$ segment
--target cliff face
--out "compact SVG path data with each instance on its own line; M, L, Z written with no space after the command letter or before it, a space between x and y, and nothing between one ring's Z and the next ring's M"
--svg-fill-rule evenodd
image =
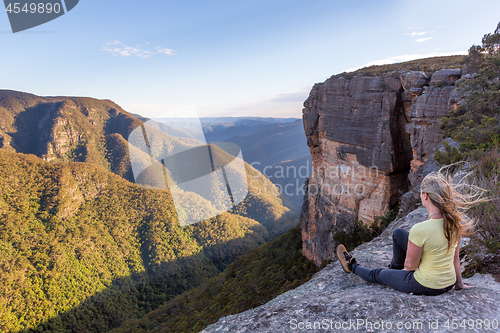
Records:
M363 332L457 332L454 323L469 319L479 323L500 321L500 284L489 275L475 274L472 278L463 280L475 288L460 290L452 290L445 294L433 297L406 294L384 286L365 282L353 274L346 274L336 260L316 274L311 280L297 288L282 294L266 304L239 314L222 318L216 323L206 328L203 333L220 332L289 332L293 331L324 332L358 331ZM420 208L400 219L395 220L380 236L371 241L360 246L351 252L359 263L369 268L384 267L389 263L392 256L392 232L397 226L409 230L413 224L426 220L426 212L424 208ZM466 332L484 332L485 326L473 325L471 320L471 325Z
M456 108L460 98L455 87L455 83L461 76L461 69L449 69L447 70L440 70L433 75L429 85L423 86L422 92L413 99L409 113L409 118L410 122L406 125L406 131L410 135L413 154L413 158L411 162L411 172L409 177L413 187L419 185L422 177L424 165L434 153L439 145L442 141L444 133L440 128L440 119L449 114L451 110Z
M394 72L384 76L370 77L356 76L351 79L334 77L314 86L308 99L304 102L303 119L307 142L311 152L313 169L309 180L301 217L304 255L320 265L323 260L333 258L336 245L333 239L334 232L351 230L356 219L370 225L376 216L383 216L390 207L394 206L411 185L417 185L427 161L441 141L443 134L439 127L439 119L448 113L453 104L451 96L455 90L454 84L461 74L459 70L442 70L436 72L430 80L423 72Z
M72 161L96 163L108 169L129 180L133 180L130 165L123 165L129 163L127 145L117 145L117 142L123 141L134 127L138 126L140 121L109 100L98 100L90 98L68 97L42 97L20 92L5 90L0 90L0 147L18 152L34 154L48 161Z

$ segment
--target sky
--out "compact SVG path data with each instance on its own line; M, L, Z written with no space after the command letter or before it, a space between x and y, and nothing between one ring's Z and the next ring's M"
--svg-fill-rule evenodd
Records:
M167 112L194 107L200 116L302 117L303 103L314 84L325 80L332 75L373 64L384 64L442 55L465 54L472 44L480 44L483 35L493 31L500 20L500 1L496 0L364 0L341 1L331 0L234 0L230 1L208 0L201 1L187 0L179 1L81 0L75 8L58 19L13 35L6 12L0 14L0 88L27 92L42 96L82 96L112 100L128 111L150 117L158 117Z

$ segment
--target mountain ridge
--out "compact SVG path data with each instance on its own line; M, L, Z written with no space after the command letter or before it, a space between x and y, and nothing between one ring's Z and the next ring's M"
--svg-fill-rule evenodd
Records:
M258 190L275 186L250 165L244 164L244 171L249 181L249 195L230 211L191 226L180 228L175 223L177 216L169 191L148 189L134 184L129 151L134 150L139 162L149 161L150 156L130 145L126 138L142 121L132 116L111 101L77 97L41 97L26 93L2 90L0 94L0 184L3 196L0 200L0 250L2 257L4 291L9 295L0 301L0 330L59 330L72 329L100 332L117 326L125 319L144 315L175 295L200 284L203 279L220 273L229 263L271 237L284 232L298 223L297 216L289 211L275 194ZM195 143L188 139L177 139L157 131L168 145L188 147ZM25 301L20 293L32 294ZM47 241L40 240L40 232ZM122 308L111 309L121 303Z
M88 162L97 164L131 182L135 181L131 165L131 160L138 165L150 163L150 155L138 150L127 140L131 132L143 123L111 101L79 97L40 97L32 94L7 90L0 90L0 148L23 153L31 153L49 161L76 162ZM255 169L247 165L246 169L250 187L255 186L265 188L259 195L248 198L239 206L243 206L250 201L260 202L263 212L270 212L263 207L270 205L281 214L289 210L277 207L282 205L281 201L273 192L274 185L261 176ZM158 128L148 127L148 130L162 141L163 146L155 149L182 150L200 143L190 138L181 138L173 137L161 131L162 126L169 127L158 123ZM268 222L276 216L273 212L268 215L255 212L252 217L259 219L270 228L274 228ZM285 225L278 224L281 231L294 224L286 221ZM237 211L242 212L242 207L234 207ZM291 221L297 217L290 216ZM258 199L266 197L264 201ZM130 155L132 149L134 154Z

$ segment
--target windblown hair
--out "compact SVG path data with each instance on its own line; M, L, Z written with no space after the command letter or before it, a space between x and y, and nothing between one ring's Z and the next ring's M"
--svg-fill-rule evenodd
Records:
M427 193L432 203L439 208L444 220L444 234L448 241L448 252L452 246L458 242L461 237L469 235L473 233L474 221L466 216L464 212L475 204L489 200L483 196L485 190L473 185L468 184L466 181L470 173L465 174L458 182L454 184L447 167L443 167L437 172L433 172L429 174L422 180L421 187L421 192Z

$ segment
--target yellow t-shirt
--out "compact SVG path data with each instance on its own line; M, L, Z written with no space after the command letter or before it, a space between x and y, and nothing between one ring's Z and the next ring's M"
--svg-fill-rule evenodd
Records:
M410 229L409 236L409 240L414 244L422 248L421 260L419 266L415 271L414 276L417 282L426 287L435 289L439 289L447 287L455 283L456 279L455 271L453 262L456 244L450 248L447 254L448 242L444 234L443 223L443 218L440 219L432 219L416 224Z

